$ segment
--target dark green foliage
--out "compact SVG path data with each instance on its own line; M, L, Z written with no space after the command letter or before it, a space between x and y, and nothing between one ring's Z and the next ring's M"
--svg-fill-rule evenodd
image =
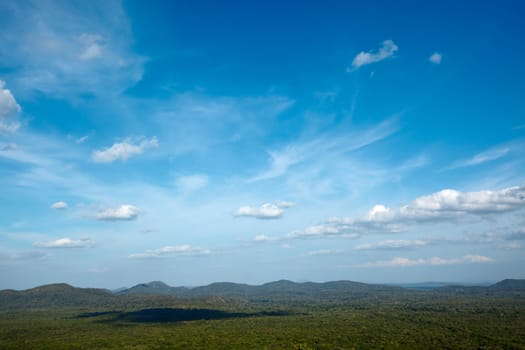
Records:
M335 282L325 285L303 284L303 298L285 300L296 286L287 280L265 285L265 293L248 298L246 293L240 298L202 295L198 298L146 295L114 295L103 290L78 289L65 285L47 286L23 292L0 291L0 349L308 349L525 349L525 299L513 283L507 282L490 287L483 292L465 293L454 291L417 292L400 289L388 295L383 287L377 285L377 292L357 292L356 287L367 289L366 285L358 286L345 282ZM231 287L242 293L245 286L218 284L213 286L215 291L226 291ZM334 285L348 292L345 298L335 298ZM311 288L331 299L313 298Z

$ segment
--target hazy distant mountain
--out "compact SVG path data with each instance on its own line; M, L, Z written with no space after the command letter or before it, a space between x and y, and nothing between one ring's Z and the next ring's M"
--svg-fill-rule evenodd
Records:
M134 294L157 295L184 295L187 293L188 289L184 287L171 287L164 283L160 281L152 281L152 282L141 284L136 285L130 288L126 288L122 289L117 292L119 294Z
M178 287L171 287L161 282L152 282L144 284L140 284L125 290L120 291L118 294L137 294L160 295L170 295L180 297L203 298L217 296L231 298L238 298L250 300L284 300L307 299L334 299L364 297L381 294L406 292L406 289L396 286L376 285L347 281L341 281L321 283L308 282L298 283L286 280L281 280L257 286L227 282L213 283L209 285L192 288Z
M148 305L158 302L173 302L173 298L192 298L207 299L216 297L261 302L284 301L348 301L364 299L377 299L378 301L412 295L429 296L465 295L469 296L484 295L496 296L500 295L525 296L525 280L507 279L489 286L448 286L435 288L430 291L421 291L394 286L369 284L349 281L338 281L322 283L306 282L300 283L284 280L272 282L257 286L242 284L222 282L194 288L180 287L172 287L158 281L141 284L123 290L116 293L103 289L73 287L67 284L52 284L21 291L9 290L0 290L0 309L29 308L74 307L136 306L140 303Z

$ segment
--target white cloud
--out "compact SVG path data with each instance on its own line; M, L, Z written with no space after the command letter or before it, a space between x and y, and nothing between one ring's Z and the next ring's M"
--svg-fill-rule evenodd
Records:
M360 237L360 235L352 232L352 228L345 225L321 224L308 227L302 230L297 230L290 232L287 236L287 238L295 239L300 238L315 238L330 237L335 236L343 238L355 239Z
M274 204L269 203L265 203L259 207L243 206L237 209L234 213L234 217L253 217L257 219L277 219L281 217L284 211L283 209Z
M176 187L180 192L187 193L192 192L198 190L207 186L209 182L208 176L203 174L194 174L192 175L180 176L176 178L175 183Z
M285 209L293 207L294 207L298 204L296 202L288 201L280 201L280 200L275 203L279 208Z
M360 218L333 218L329 220L331 224L342 225L356 230L373 227L388 232L403 230L403 226L409 224L419 224L431 222L439 222L454 221L469 216L483 217L489 214L503 213L513 211L525 207L525 187L516 186L494 191L488 190L473 192L462 192L451 189L447 189L425 196L419 197L410 204L402 206L396 209L389 208L382 205L376 205Z
M391 40L385 40L382 44L378 51L374 52L374 51L365 52L363 51L357 54L352 61L352 65L353 69L357 69L362 66L381 61L394 55L394 53L398 50L398 46Z
M79 41L83 42L85 48L79 57L82 60L90 60L102 57L102 50L103 46L102 45L103 39L100 35L88 34L84 33L79 36Z
M75 143L77 144L81 144L85 142L89 139L90 136L89 135L85 135L80 137L76 139L75 138Z
M432 63L437 64L439 65L442 61L442 54L438 52L435 52L430 56L428 60Z
M460 258L446 259L438 257L434 257L426 259L421 258L419 259L411 259L403 257L397 257L387 261L382 261L370 262L360 266L369 267L406 267L422 265L438 266L445 265L451 265L469 263L491 263L495 261L495 260L489 257L477 255L466 255Z
M47 258L51 256L51 254L45 252L39 251L21 251L23 252L5 253L0 252L0 261L5 260L41 260Z
M61 201L53 203L50 207L51 209L55 209L59 210L68 208L68 204L65 202Z
M152 137L151 139L147 140L148 139L143 140L138 143L134 143L128 139L122 142L114 143L111 147L101 150L94 151L92 155L92 160L97 163L110 163L115 161L120 160L124 161L133 156L141 154L147 149L153 148L157 148L159 145L158 141L156 137Z
M250 183L271 179L285 175L293 166L298 166L305 163L314 163L321 162L326 159L332 159L340 155L344 155L350 152L358 150L384 139L398 131L398 115L394 115L373 126L363 129L356 129L342 135L336 132L324 134L314 139L308 140L302 140L291 143L279 150L268 150L270 164L269 168L248 179L247 182Z
M186 256L201 256L210 254L210 250L197 247L193 247L189 245L180 245L178 246L167 246L157 249L151 250L147 250L143 253L138 253L131 254L127 257L133 259L152 258L164 258Z
M273 240L275 240L268 236L263 234L258 234L260 235L256 235L253 240L256 242L267 242Z
M427 241L417 240L384 240L377 243L362 244L357 246L352 249L357 250L379 250L386 249L384 250L397 249L404 249L419 248L427 245Z
M85 92L107 97L121 92L141 79L145 59L132 52L133 41L132 28L121 2L103 1L40 2L36 1L21 3L16 1L0 2L0 12L10 19L3 24L0 39L0 47L10 48L2 52L2 62L4 66L17 68L15 73L7 73L17 91L24 93L37 92L59 97L75 97Z
M279 219L283 214L285 209L290 208L295 206L297 204L295 202L285 201L277 201L275 204L271 203L267 203L263 204L259 207L247 206L243 206L237 209L234 213L234 217L253 217L257 219Z
M126 204L127 205L121 205L115 208L108 208L104 210L100 211L96 214L96 219L106 221L127 221L132 220L137 218L140 213L140 209L135 206Z
M5 82L0 79L0 133L13 133L17 131L20 127L20 123L14 119L21 111L21 107L16 101L14 97L9 89L5 88Z
M48 248L82 248L91 247L95 244L91 239L87 238L76 239L72 239L67 237L55 240L46 242L37 242L33 243L33 247Z
M21 107L16 101L14 97L9 89L5 88L5 82L0 79L0 118L8 118L16 115L21 111Z
M464 160L456 161L446 169L453 169L474 166L488 162L497 160L506 156L512 153L517 149L523 149L523 142L515 142L500 146L494 147L479 153L475 155L471 158Z
M311 251L306 254L310 256L329 255L334 255L343 253L343 250L339 249L319 249L321 250Z

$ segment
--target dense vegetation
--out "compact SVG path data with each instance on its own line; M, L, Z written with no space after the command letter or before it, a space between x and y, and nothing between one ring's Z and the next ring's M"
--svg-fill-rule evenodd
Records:
M0 349L272 349L431 349L440 348L463 349L525 349L525 295L522 281L504 281L491 287L450 287L424 292L385 286L373 286L366 295L362 293L368 286L359 284L353 295L348 284L337 282L348 294L336 293L334 284L306 284L305 288L283 281L265 285L266 297L262 291L250 292L243 291L242 297L237 296L239 285L213 285L210 293L199 292L197 296L186 296L131 294L116 295L106 290L76 288L66 285L49 285L26 291L0 291ZM314 297L313 290L324 295L326 299Z

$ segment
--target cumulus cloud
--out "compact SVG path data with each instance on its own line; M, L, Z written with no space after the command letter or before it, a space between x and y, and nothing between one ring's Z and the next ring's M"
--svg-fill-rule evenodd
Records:
M355 56L352 62L352 66L354 70L359 68L362 66L381 61L390 57L398 50L398 46L391 40L385 40L379 50L375 51L370 51L366 52L362 51Z
M386 231L391 231L396 228L400 230L407 224L418 224L432 222L454 221L469 216L477 216L481 217L491 214L510 212L525 207L525 186L516 186L494 191L488 190L473 192L462 192L451 189L447 189L425 196L419 197L410 204L395 208L389 208L383 205L375 205L364 216L357 218L329 219L332 223L355 228L365 228L370 225Z
M406 249L419 248L427 245L427 242L422 240L385 240L375 243L362 244L352 248L355 250L387 250Z
M189 245L181 245L177 246L167 246L157 249L151 250L147 250L142 253L138 253L130 254L127 258L133 259L156 258L167 258L171 257L192 256L202 256L210 254L210 250L197 247L193 247Z
M442 54L438 52L435 52L430 56L428 60L432 63L437 64L439 65L442 61Z
M279 219L283 214L285 209L290 208L296 205L296 203L287 201L278 201L275 203L267 203L263 204L259 207L247 206L243 206L237 209L234 213L234 217L253 217L257 219Z
M48 248L82 248L91 247L95 244L90 238L73 239L66 237L62 238L56 240L44 242L37 242L33 243L33 247Z
M50 207L52 209L60 210L68 208L68 204L66 202L61 201L53 203Z
M482 219L494 218L495 215L507 213L525 208L525 186L515 186L497 190L486 190L474 192L464 192L448 189L415 199L412 203L396 208L390 208L381 204L376 205L359 217L336 217L328 218L324 223L289 232L285 237L289 239L304 238L325 238L334 237L355 239L367 234L399 233L407 230L410 226L427 224L459 222L466 219ZM384 241L379 245L364 245L359 249L388 249L415 247L427 243L423 241L394 241Z
M135 206L126 204L113 208L109 208L99 211L96 215L96 220L109 221L127 221L136 219L141 212L139 208Z
M147 149L154 148L158 148L159 144L156 137L152 137L151 139L145 139L135 144L132 140L128 139L122 142L115 143L110 147L106 148L102 150L97 150L93 152L92 156L92 160L97 163L110 163L119 160L124 161L128 159L133 156L141 154Z
M446 259L438 257L434 257L426 259L421 258L419 259L411 259L403 257L397 257L387 261L379 261L367 263L361 266L370 267L406 267L422 265L438 266L443 265L451 265L469 263L490 263L496 261L489 257L478 255L466 255L460 258Z
M5 82L0 79L0 133L13 133L17 131L20 127L20 123L14 119L21 111L21 107L16 101L13 95L9 89L5 88Z

